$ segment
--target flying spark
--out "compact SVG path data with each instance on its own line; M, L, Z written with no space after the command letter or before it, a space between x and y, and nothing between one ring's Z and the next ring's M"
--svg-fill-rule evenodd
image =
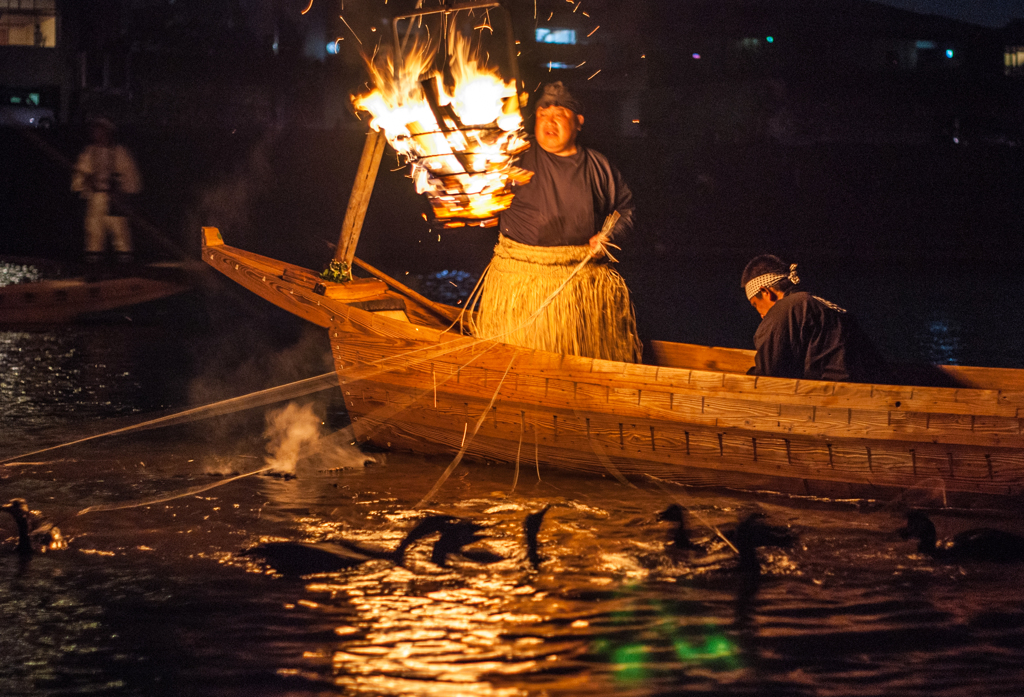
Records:
M344 15L339 15L339 17L343 22L347 28L351 31L354 37L356 38L360 45L362 45L362 42L348 23L343 16Z

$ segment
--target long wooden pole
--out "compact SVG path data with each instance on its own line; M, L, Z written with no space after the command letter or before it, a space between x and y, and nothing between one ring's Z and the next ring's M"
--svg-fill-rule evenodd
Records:
M452 322L456 321L462 313L461 309L433 301L429 299L368 263L358 258L353 258L353 264L375 277L383 281L391 287L432 311L443 319Z
M382 157L386 140L383 132L370 129L368 133L347 208L334 258L334 261L343 261L351 266Z

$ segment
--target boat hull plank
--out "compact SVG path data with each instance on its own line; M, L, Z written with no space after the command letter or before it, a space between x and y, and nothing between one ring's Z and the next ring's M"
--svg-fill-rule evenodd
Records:
M188 290L192 284L184 281L133 276L88 281L84 278L44 281L0 287L0 324L53 324L67 322L83 315L108 311L140 304L168 297Z
M843 383L824 383L752 376L726 376L694 370L660 369L655 373L628 378L608 372L603 374L610 383L618 382L636 387L655 386L662 388L669 386L701 391L703 395L733 398L741 396L745 399L783 404L806 405L810 402L824 407L845 408L869 408L901 411L971 414L1016 418L1022 402L1015 402L999 391L989 390L972 391L952 388L914 387L901 388L903 392L895 392L889 389L872 389L870 385L861 390L838 389ZM570 370L561 371L564 377L591 376L596 373L581 373Z
M828 450L811 443L775 438L753 438L703 429L661 428L650 439L651 425L603 421L583 414L554 413L496 408L485 417L475 438L469 440L468 454L479 458L505 462L531 462L535 456L542 465L606 475L613 468L624 476L649 475L684 484L748 489L753 481L773 481L777 492L808 494L808 481L817 482L815 495L846 496L855 488L861 492L895 491L910 488L934 489L948 494L1021 495L1021 485L1017 475L1024 463L1017 454L995 456L959 450L952 473L946 466L947 455L930 457L880 444L868 445L842 444ZM424 441L431 442L430 452L454 454L467 442L487 404L480 402L458 402L432 408L391 390L388 395L367 390L345 398L360 427L361 438L385 447L403 447L422 452ZM364 416L385 404L394 405L405 402L406 409L392 413L386 421Z
M713 398L691 392L631 389L597 382L603 375L580 376L577 381L550 377L525 366L513 352L491 355L483 344L462 338L461 344L448 342L435 346L383 337L374 332L356 332L348 336L336 357L340 364L363 364L388 373L380 380L412 386L437 383L441 374L449 393L473 396L493 392L501 381L500 400L554 407L570 407L615 412L625 417L644 418L798 437L809 437L835 441L851 438L868 440L928 443L940 436L952 444L1000 447L1024 447L1018 419L940 414L925 414L858 409L835 409L777 404L758 400ZM506 375L509 365L514 362L517 369ZM337 337L348 331L338 328L333 332ZM459 344L465 349L452 349Z
M514 462L530 432L537 443L557 452L559 466L574 458L600 462L600 452L628 474L650 473L656 463L667 479L678 480L681 471L692 467L800 480L853 481L876 487L912 487L930 479L949 491L1007 494L1020 491L1024 458L1017 451L1005 452L987 447L989 454L968 446L945 445L942 453L911 452L916 444L867 438L855 443L848 437L835 444L818 439L802 439L726 426L719 421L670 423L637 412L608 414L606 402L595 407L567 397L581 392L562 381L548 399L506 392L500 374L449 365L440 371L438 359L431 366L435 380L439 373L450 377L435 389L421 389L426 381L418 370L387 372L362 380L344 382L347 408L359 421L381 407L393 407L388 420L369 418L376 429L392 424L412 434L430 432L431 438L457 451L480 422L478 437L486 440L487 449L470 442L469 454ZM359 334L352 334L335 344L340 374L344 376ZM364 437L380 445L395 441L392 436L380 437L367 430ZM957 464L952 473L941 465L952 453ZM488 406L495 390L500 394L495 406ZM632 398L624 400L636 407Z

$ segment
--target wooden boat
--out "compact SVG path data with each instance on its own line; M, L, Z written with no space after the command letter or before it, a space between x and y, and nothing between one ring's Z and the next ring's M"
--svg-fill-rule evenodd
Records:
M91 280L83 276L22 283L0 287L0 325L57 324L72 321L85 315L127 307L167 297L188 290L193 285L177 265L154 265L128 276Z
M455 325L460 309L430 301L358 259L351 261L372 276L343 283L324 282L312 271L225 245L217 228L204 228L203 261L278 306L328 330L338 378L359 439L381 446L425 453L465 453L485 460L526 463L627 478L642 474L691 485L819 497L885 500L917 491L939 505L1003 507L1020 503L1024 485L1024 370L941 366L933 372L946 386L894 386L770 378L746 375L753 362L753 351L653 341L646 348L648 364L636 365L536 351L462 335Z

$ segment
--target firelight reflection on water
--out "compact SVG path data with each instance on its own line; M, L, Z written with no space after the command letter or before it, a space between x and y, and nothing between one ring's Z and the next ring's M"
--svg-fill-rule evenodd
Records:
M445 570L428 563L425 548L412 555L406 569L385 563L362 567L359 573L306 583L294 610L331 620L336 646L308 652L303 657L322 668L284 668L279 675L328 680L356 694L528 694L531 688L554 694L608 694L671 687L684 677L711 686L721 679L742 683L749 679L748 651L736 626L753 627L744 604L753 602L758 583L740 584L733 570L735 559L720 550L702 557L699 564L665 555L658 524L629 510L627 523L644 532L635 536L607 510L552 494L571 481L554 475L551 483L529 483L527 496L506 495L508 483L499 481L505 472L486 467L481 488L506 487L482 498L462 498L439 507L488 524L487 547L505 559L486 566L458 560ZM396 530L411 524L411 516L383 514L380 524L356 530L342 522L308 519L301 537L312 539L339 535L389 548L397 544ZM526 511L553 504L542 540L545 559L540 570L532 571L524 564L521 525ZM768 554L764 567L784 576L798 571L788 555ZM405 467L404 457L391 457L387 467ZM476 488L466 475L457 488ZM619 485L600 485L614 497ZM687 577L695 587L679 581Z
M23 264L0 261L0 287L11 285L18 283L37 281L41 278L40 270L36 267L30 264Z
M959 363L959 358L961 351L959 340L960 327L950 320L937 319L926 325L927 333L926 345L929 349L929 353L933 363L955 365Z
M1018 597L1024 569L1014 566L942 564L898 537L899 501L867 505L712 493L564 474L524 460L517 480L512 467L464 461L423 511L413 509L451 459L357 450L346 443L295 462L294 476L229 477L266 467L282 416L315 415L320 438L347 425L337 390L328 390L291 409L279 404L166 429L136 432L15 459L0 466L2 500L20 496L62 528L70 548L22 560L10 552L14 530L6 514L0 526L0 695L325 695L637 695L692 694L856 695L1016 695L1024 678L1024 617ZM325 333L267 309L240 291L234 296L183 296L145 308L57 329L0 329L1 460L217 398L232 396L322 372L328 348ZM430 563L432 537L413 544L403 566L376 559L343 571L303 577L282 576L246 550L266 541L315 542L340 537L390 551L427 511L469 519L484 527L484 538L471 547L501 558L489 564L454 555L446 568ZM709 526L728 530L754 510L798 537L794 547L760 549L760 576L739 573L735 556ZM974 341L984 313L963 304L936 315L924 304L913 314L931 321L947 315L952 348L1004 361L1007 347ZM704 551L688 553L666 546L674 527L656 517L674 499L690 510L690 536ZM1018 519L939 513L934 516L941 537L984 524L1021 532ZM535 570L525 558L523 519L550 504L538 537L541 562ZM407 279L432 297L441 288L471 290L473 277L450 273ZM713 283L730 272L707 263L693 286L724 295Z

